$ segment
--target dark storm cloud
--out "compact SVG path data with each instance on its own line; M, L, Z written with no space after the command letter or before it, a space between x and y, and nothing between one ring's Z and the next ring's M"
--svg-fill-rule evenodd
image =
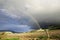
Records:
M25 14L29 16L30 15L31 17L31 15L35 18L37 19L35 20L42 21L48 21L46 22L51 21L49 22L53 21L51 22L57 22L55 21L59 22L60 18L60 0L4 0L6 1L2 0L1 2L0 0L1 4L0 2L1 6L3 4L2 8L4 5L4 9L8 11L7 15L13 17L14 18L18 17L16 18L20 18L21 14L24 15Z
M36 18L36 20L37 20L41 22L44 21L44 22L54 22L54 23L57 22L57 23L60 22L60 0L10 0L10 1L8 0L8 1L4 1L8 3L5 3L6 6L4 8L7 9L8 11L13 13L7 14L11 16L11 15L15 15L16 14L16 16L14 16L14 17L17 17L18 15L21 15L21 11L23 14L29 14L29 15L33 15L35 19ZM18 12L18 9L20 12ZM13 12L16 11L16 13ZM17 12L18 12L18 13ZM12 17L13 17L13 16Z
M23 22L26 23L28 20L24 19L25 16L28 17L28 19L31 19L29 20L29 24L33 25L33 23L36 23L36 26L38 24L37 21L40 22L40 25L41 23L56 23L57 24L57 23L60 23L60 0L0 0L0 8L3 12L6 12L6 13L3 13L5 15L11 18L8 18L9 19L12 18L12 20L16 20L17 19L18 21L15 21L13 23L16 22L17 24L20 24L20 22ZM2 17L0 16L1 17L0 19L1 20ZM22 17L23 21L21 20ZM7 22L7 21L4 21L4 22ZM21 21L19 22L19 21ZM4 19L5 20L5 19ZM25 20L25 21L24 20ZM12 21L11 22L12 22ZM10 23L10 22L9 22ZM39 26L39 25L38 25ZM33 27L32 28L33 28Z

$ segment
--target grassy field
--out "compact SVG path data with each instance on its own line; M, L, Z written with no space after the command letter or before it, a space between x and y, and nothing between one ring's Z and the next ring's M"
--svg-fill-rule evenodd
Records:
M0 35L1 40L23 40L27 40L31 38L39 38L45 40L46 39L47 40L46 37L47 39L47 35L45 31L37 31L33 32L23 33L9 33L3 32L3 35L1 32ZM49 32L50 40L60 40L60 30L49 30ZM1 34L2 34L2 35L1 36ZM10 38L11 39L9 39L9 38Z

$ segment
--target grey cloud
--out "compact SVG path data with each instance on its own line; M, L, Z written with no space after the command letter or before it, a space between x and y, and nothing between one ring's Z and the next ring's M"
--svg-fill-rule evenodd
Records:
M0 4L2 5L3 4L2 8L3 7L3 9L5 9L8 10L8 13L9 15L8 16L15 15L19 17L21 16L21 14L24 14L23 17L25 14L28 15L29 17L32 16L34 19L37 20L38 22L47 22L47 23L60 23L60 0L32 0L32 1L31 0L6 0L6 1L3 0L3 1L0 1L1 2ZM30 16L29 15L30 15Z

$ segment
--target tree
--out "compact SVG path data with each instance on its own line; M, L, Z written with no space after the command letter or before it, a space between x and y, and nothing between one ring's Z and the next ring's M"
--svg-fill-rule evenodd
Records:
M48 28L49 29L53 30L60 29L60 25L49 25Z

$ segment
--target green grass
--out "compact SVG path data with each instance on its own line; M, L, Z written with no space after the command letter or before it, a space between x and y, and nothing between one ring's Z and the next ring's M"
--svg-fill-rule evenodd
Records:
M8 39L4 39L7 40L19 40L19 38L6 38Z

